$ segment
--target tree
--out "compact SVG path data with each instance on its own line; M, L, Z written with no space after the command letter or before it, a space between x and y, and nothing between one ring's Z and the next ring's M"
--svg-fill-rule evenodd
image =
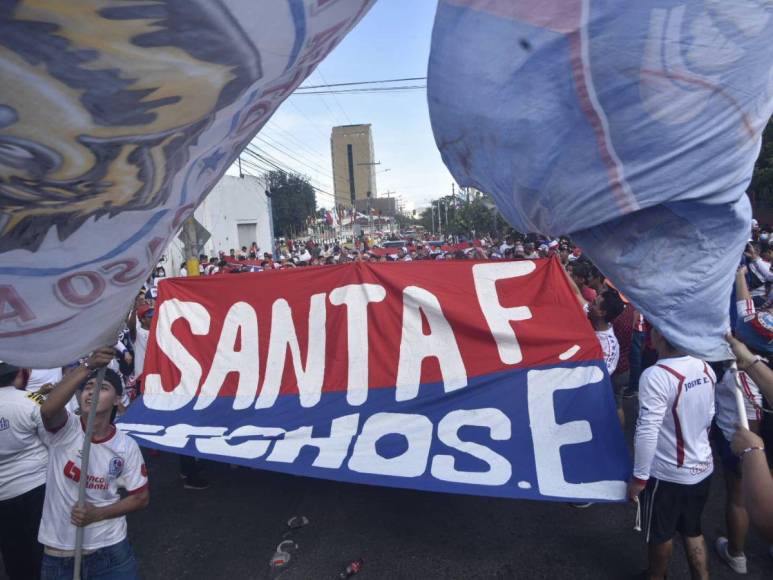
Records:
M756 163L749 189L754 195L759 206L769 208L773 207L773 118L771 118L763 134L761 151Z
M316 211L316 202L315 189L306 177L276 170L268 173L266 177L272 205L274 232L277 237L293 237L301 233L305 233L309 216L314 216Z
M444 235L449 234L459 235L467 237L481 237L485 235L493 235L502 236L512 231L509 225L502 217L487 194L475 194L468 202L453 196L446 196L432 201L431 205L435 207L434 216L434 229L437 233L438 223L438 212L440 212L440 220L442 224L442 231ZM433 212L431 207L423 210L418 222L429 232L433 231Z

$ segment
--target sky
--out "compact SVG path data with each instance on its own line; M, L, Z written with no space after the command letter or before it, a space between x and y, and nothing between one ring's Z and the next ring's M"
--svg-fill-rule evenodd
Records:
M310 177L316 188L333 193L330 135L333 125L370 123L374 142L375 161L380 161L376 175L379 197L390 193L401 198L406 211L428 205L429 200L450 193L453 179L440 158L431 129L425 89L395 93L316 95L292 95L281 105L253 143L287 167ZM313 85L426 76L436 2L432 0L380 0L306 80L302 85ZM334 199L318 191L317 206L331 208ZM425 85L426 80L396 84Z

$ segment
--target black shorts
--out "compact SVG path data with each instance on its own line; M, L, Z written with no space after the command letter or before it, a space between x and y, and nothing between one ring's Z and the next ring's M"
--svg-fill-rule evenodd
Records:
M647 543L660 544L671 540L677 532L686 537L696 537L702 535L701 521L702 513L709 495L711 475L700 482L692 485L681 484L650 478L639 497L642 520L642 527Z

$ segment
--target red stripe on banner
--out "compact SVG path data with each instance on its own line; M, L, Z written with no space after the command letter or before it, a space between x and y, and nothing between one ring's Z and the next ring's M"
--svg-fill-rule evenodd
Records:
M669 367L662 364L657 364L658 367L662 368L677 378L679 382L677 389L677 394L672 407L672 415L674 420L675 428L677 456L677 466L680 467L684 464L684 440L680 420L678 416L677 409L680 398L685 377Z
M451 348L444 351L452 362L461 360L467 379L505 370L602 359L601 348L586 317L572 293L560 263L555 258L530 261L424 261L389 263L359 263L223 276L170 278L161 285L144 367L144 376L159 375L162 388L169 393L181 383L180 361L191 361L198 377L199 390L213 370L219 368L223 377L217 396L234 396L241 376L241 366L232 362L243 349L244 313L257 322L257 343L248 345L258 360L255 391L262 390L268 373L276 376L277 365L282 365L279 395L299 395L299 383L311 365L323 366L322 392L348 391L350 371L356 377L367 376L368 389L396 386L401 364L408 377L419 373L421 384L443 381L441 362L432 352L441 342ZM359 308L343 299L345 288L361 289L365 284L380 297ZM272 335L291 336L290 347L275 346L271 366L267 362ZM445 337L418 355L408 337L423 343L430 334ZM508 275L487 284L485 278L509 268L534 268L521 276ZM170 322L168 314L193 306L203 319L176 318ZM310 319L321 314L324 328L309 336ZM515 335L522 358L516 362L510 349ZM169 356L172 342L181 346L185 356ZM349 319L349 309L360 313L360 327ZM165 351L158 346L159 323L163 328ZM519 309L528 309L529 316L518 320ZM275 328L273 316L279 316L285 322ZM348 335L350 329L356 333L350 345ZM420 327L411 327L411 320L420 321ZM401 357L401 342L407 345ZM460 365L446 364L446 370ZM294 358L301 363L295 370Z

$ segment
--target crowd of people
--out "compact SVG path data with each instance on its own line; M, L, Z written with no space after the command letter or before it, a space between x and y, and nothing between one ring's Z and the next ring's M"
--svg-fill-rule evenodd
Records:
M737 360L737 374L730 361L708 364L670 344L568 238L549 240L515 234L471 240L385 239L378 243L363 237L348 244L282 240L272 252L261 252L257 244L214 257L200 256L199 275L213 275L370 261L538 259L556 256L565 267L568 280L597 337L613 387L620 422L625 425L624 398L638 399L633 472L627 495L637 506L649 556L648 579L666 578L676 534L683 536L692 578L708 578L708 557L701 526L716 455L722 465L726 489L726 535L713 541L720 558L738 574L747 573L745 542L752 524L767 541L773 544L773 482L769 468L773 446L773 374L769 360L773 350L771 235L756 225L735 279L734 332L727 339ZM134 440L115 428L114 421L141 391L143 366L159 283L167 274L161 263L139 293L118 341L60 369L27 369L0 362L0 546L6 572L12 580L33 578L56 579L72 577L76 527L85 528L83 564L89 578L137 578L137 565L126 536L126 514L149 505L148 479L143 456ZM100 370L106 368L97 405L88 474L82 476L80 452ZM181 456L180 471L184 487L196 490L208 487L192 458ZM740 387L750 428L743 428L735 394ZM77 506L78 481L86 477L86 504ZM185 265L178 275L188 275ZM581 509L592 504L572 504Z

